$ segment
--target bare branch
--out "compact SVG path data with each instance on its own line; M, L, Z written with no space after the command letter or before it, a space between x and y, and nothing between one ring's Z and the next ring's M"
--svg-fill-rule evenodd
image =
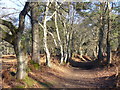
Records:
M26 2L25 6L21 12L20 11L19 18L19 24L18 33L21 33L22 34L24 30L24 25L25 27L24 23L25 21L25 17L29 11L30 11L31 7L32 4L30 2Z
M15 13L11 13L4 15L3 14L0 18L3 18L8 16L11 15L16 14L21 12L13 12Z
M14 9L12 10L21 11L19 9L13 8L1 7L0 8L5 9Z
M11 22L4 20L0 19L0 24L1 24L9 28L12 33L12 34L16 34L15 33L17 29Z
M0 26L0 29L2 32L1 31L2 35L0 35L0 37L1 39L6 41L13 45L13 36L4 31Z

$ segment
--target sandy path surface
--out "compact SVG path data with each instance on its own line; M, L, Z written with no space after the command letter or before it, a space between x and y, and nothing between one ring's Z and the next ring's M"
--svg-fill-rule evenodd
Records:
M105 88L109 87L111 88L115 86L114 81L114 79L112 78L115 74L114 68L110 70L84 70L76 68L66 67L59 66L55 65L53 65L52 69L53 70L49 69L43 72L34 72L34 73L32 72L28 74L37 80L37 81L41 81L41 79L46 82L50 84L51 86L48 87L63 88Z

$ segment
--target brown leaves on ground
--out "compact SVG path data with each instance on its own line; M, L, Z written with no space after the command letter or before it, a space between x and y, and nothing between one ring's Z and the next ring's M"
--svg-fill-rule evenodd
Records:
M83 69L70 66L60 65L57 63L59 62L57 57L53 57L51 58L52 62L52 67L50 68L43 65L44 66L41 66L40 70L36 70L28 73L29 78L30 78L36 82L31 86L27 85L27 83L23 81L19 81L14 78L16 77L12 75L11 72L15 72L16 70L15 66L11 66L14 65L16 65L9 62L4 62L3 65L4 70L2 71L3 77L2 83L4 88L11 88L15 87L20 88L108 88L106 87L112 88L116 86L116 82L118 82L116 75L116 66L110 67L105 69L103 68L97 68L86 70L88 69ZM43 54L42 57L41 55L43 61L45 57ZM10 80L7 80L8 77L11 77ZM8 67L12 67L13 68L8 68ZM43 63L45 63L44 60ZM85 57L88 58L90 57ZM78 57L77 59L79 60ZM6 72L6 77L5 75ZM74 59L76 59L75 57ZM77 60L76 61L77 63Z

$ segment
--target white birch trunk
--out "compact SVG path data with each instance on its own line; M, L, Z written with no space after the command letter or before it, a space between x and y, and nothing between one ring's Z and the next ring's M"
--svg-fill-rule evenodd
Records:
M80 49L80 55L82 58L83 54L82 47L80 45L79 51Z
M66 63L68 59L68 40L69 36L68 38L67 28L65 22L63 22L64 24L64 38L65 36L64 43L64 62Z
M57 19L57 12L55 12L55 24L57 35L60 47L61 56L61 60L60 64L63 64L63 57L64 59L63 54L63 47L61 41L59 32L58 28ZM57 7L57 3L56 1L56 5Z
M46 51L46 63L48 67L51 67L50 58L50 54L47 44L47 30L48 32L47 28L47 24L46 26L47 22L47 17L49 8L48 7L50 3L49 0L48 1L47 3L46 6L47 4L46 8L44 20L44 26L43 24L44 30L44 40L43 38L45 53Z
M65 53L66 51L65 56L65 63L67 63L69 56L69 35L70 37L69 32L66 31L66 49Z

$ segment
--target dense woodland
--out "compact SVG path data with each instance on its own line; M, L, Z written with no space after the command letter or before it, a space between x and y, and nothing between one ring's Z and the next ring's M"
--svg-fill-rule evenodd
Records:
M41 70L45 71L49 71L54 67L60 67L64 69L69 67L71 71L71 67L78 68L83 68L88 71L89 69L94 71L98 69L103 70L109 69L115 71L114 77L116 81L115 87L119 87L118 82L120 78L119 74L120 54L120 2L109 2L109 0L103 2L99 1L93 2L58 2L54 1L42 2L31 2L27 1L29 2L25 2L24 8L19 12L19 17L15 17L13 14L15 13L7 14L7 15L0 13L0 51L1 61L4 61L4 58L13 58L17 60L16 65L12 65L15 69L12 74L6 77L7 73L2 72L2 79L12 76L15 80L23 80L34 72L34 71L39 72L40 77ZM7 10L7 8L3 7L1 8ZM113 87L112 85L111 85L105 87ZM11 66L9 69L10 70ZM35 79L36 80L39 78ZM60 86L63 87L65 86ZM25 88L27 87L22 87Z

